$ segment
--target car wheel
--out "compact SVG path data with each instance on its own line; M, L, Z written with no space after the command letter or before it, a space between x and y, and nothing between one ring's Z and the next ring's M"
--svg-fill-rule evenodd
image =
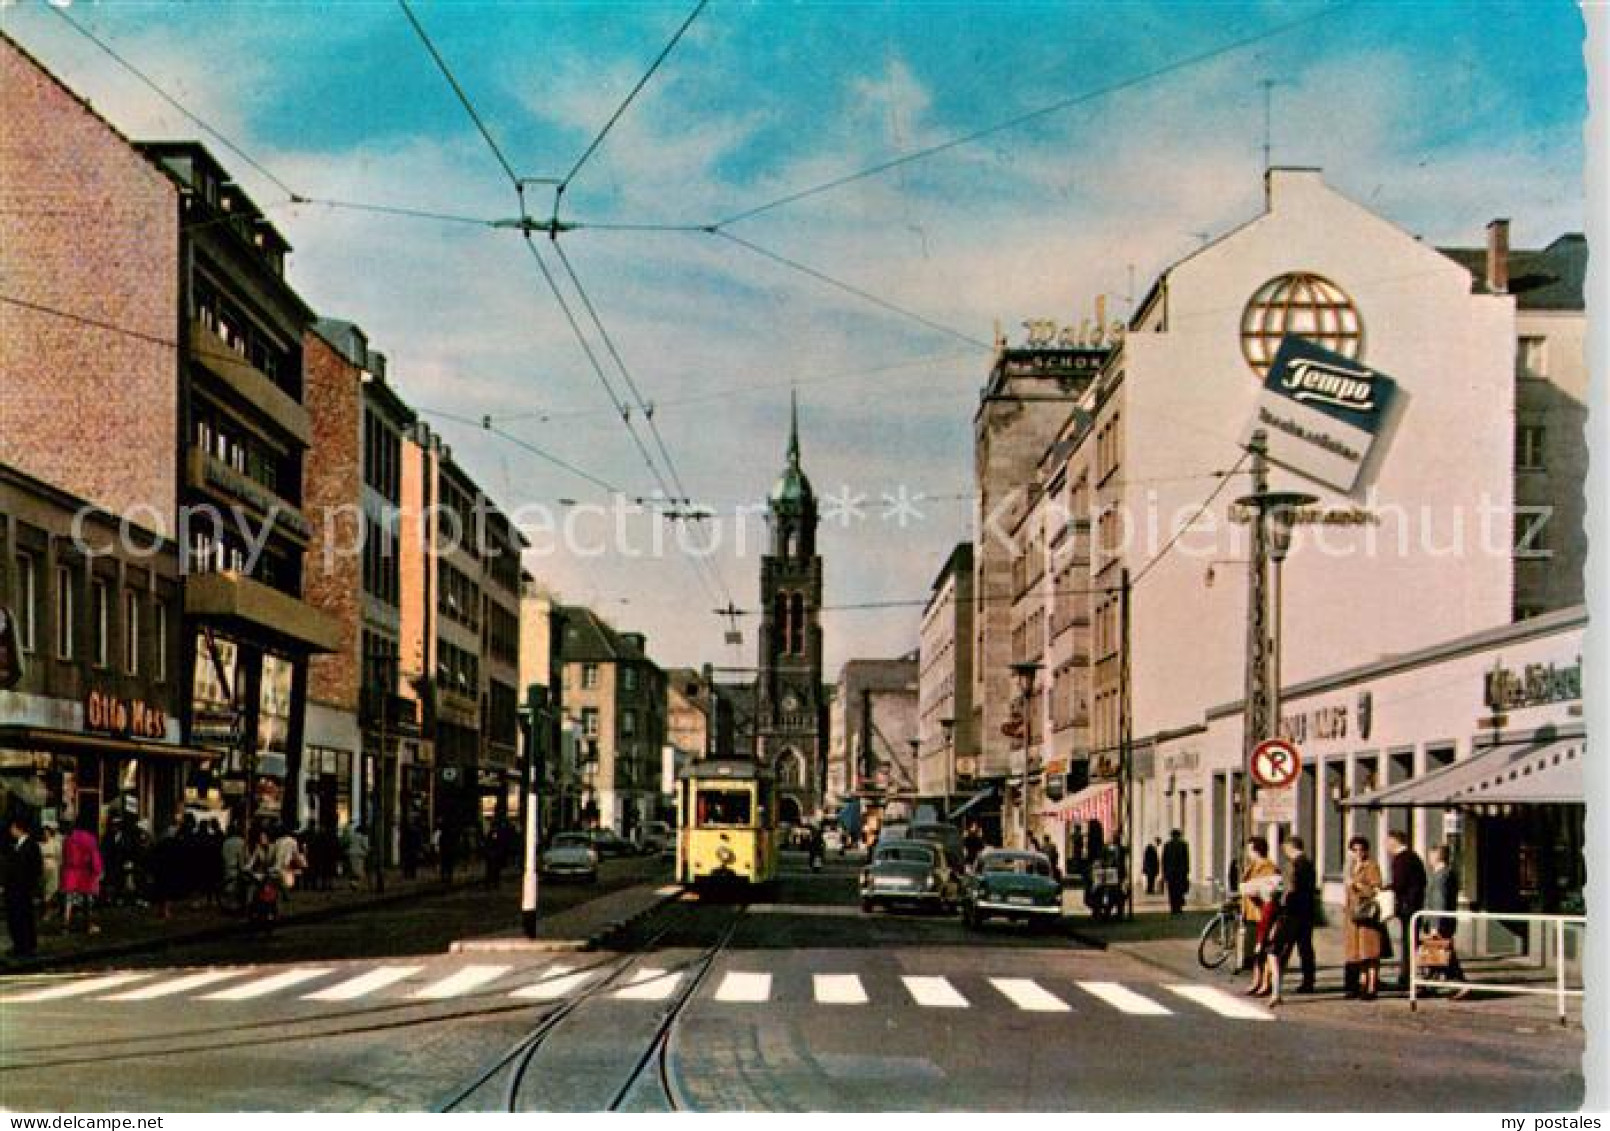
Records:
M860 905L862 913L871 914L875 911L875 905L872 900L862 899Z

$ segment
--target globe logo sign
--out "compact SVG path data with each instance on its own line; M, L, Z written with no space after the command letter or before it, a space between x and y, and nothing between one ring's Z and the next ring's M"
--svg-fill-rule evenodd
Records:
M1357 360L1362 353L1363 327L1357 311L1349 297L1332 282L1316 274L1296 272L1275 277L1261 286L1250 299L1242 315L1241 336L1243 355L1261 380L1266 376L1283 338L1288 335L1301 337L1347 359Z

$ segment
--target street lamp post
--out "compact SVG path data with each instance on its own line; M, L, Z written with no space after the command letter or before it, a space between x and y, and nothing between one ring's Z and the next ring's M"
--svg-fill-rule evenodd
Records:
M1233 850L1238 854L1253 830L1251 766L1252 751L1258 743L1278 732L1280 664L1280 567L1289 552L1294 511L1317 501L1316 495L1268 490L1267 432L1256 429L1249 444L1253 493L1237 500L1238 505L1254 509L1248 579L1248 625L1244 719L1244 753L1239 794L1240 810ZM1269 562L1275 564L1272 609L1269 588Z
M1031 661L1021 661L1010 665L1010 669L1018 684L1023 732L1021 811L1021 847L1027 850L1029 831L1028 807L1029 803L1029 769L1032 726L1029 704L1034 691L1036 676L1042 665Z
M945 784L944 788L947 811L950 804L950 800L956 791L956 782L954 736L955 719L947 715L939 720L946 751L946 771L944 780Z

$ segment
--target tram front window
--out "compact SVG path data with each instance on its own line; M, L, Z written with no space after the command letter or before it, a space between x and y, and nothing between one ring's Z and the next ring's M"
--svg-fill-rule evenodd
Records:
M734 827L743 827L751 824L751 796L748 790L701 790L698 795L697 812L697 824L701 827L721 826Z

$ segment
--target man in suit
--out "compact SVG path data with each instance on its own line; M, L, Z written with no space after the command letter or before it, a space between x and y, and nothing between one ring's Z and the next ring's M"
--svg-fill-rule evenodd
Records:
M1397 989L1406 991L1409 987L1411 969L1415 959L1415 941L1411 927L1412 915L1425 907L1427 884L1427 872L1421 858L1409 847L1406 833L1395 829L1388 832L1387 844L1391 857L1391 881L1389 885L1395 896L1395 911L1399 924L1401 948Z
M1284 892L1281 909L1280 969L1283 973L1288 966L1291 953L1295 948L1301 964L1301 981L1295 992L1308 995L1315 991L1316 963L1313 941L1317 894L1317 874L1313 863L1306 854L1304 841L1299 836L1287 836L1282 845L1284 860L1282 881Z
M9 823L8 851L6 859L4 900L7 928L12 941L11 956L18 959L31 957L37 950L37 928L35 916L35 901L40 892L43 875L43 859L39 845L31 836L28 821L20 816L13 816Z
M1189 850L1178 829L1173 829L1162 851L1162 868L1171 914L1176 915L1182 913L1189 882Z

